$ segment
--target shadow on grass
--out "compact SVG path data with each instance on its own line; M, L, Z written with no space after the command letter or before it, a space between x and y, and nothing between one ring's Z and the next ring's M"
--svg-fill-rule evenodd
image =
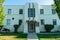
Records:
M15 36L17 38L27 38L27 34L19 33L0 33L0 36Z
M52 40L60 40L60 34L37 34L39 40L49 40L47 39Z
M60 34L37 34L38 38L60 38Z

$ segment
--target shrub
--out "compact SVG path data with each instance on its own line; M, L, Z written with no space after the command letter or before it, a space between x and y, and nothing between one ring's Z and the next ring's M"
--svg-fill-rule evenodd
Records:
M45 26L46 32L50 32L54 27L54 25L46 24Z
M3 26L4 25L0 25L0 32L1 30Z
M19 27L19 25L14 25L14 32L16 33Z
M1 31L10 32L10 30L6 28L5 28Z

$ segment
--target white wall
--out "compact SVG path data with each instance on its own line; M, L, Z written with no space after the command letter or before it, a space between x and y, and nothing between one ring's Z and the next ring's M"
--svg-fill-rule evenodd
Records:
M23 28L20 30L24 29L24 33L28 33L28 25L26 21L29 20L28 15L28 13L29 3L24 4L26 5L4 5L6 17L4 23L4 25L8 25L6 23L6 19L11 19L11 24L11 25L18 24L20 18L21 19L23 20L23 25L19 28ZM43 26L42 28L41 21L39 20L44 19L46 25L47 24L53 24L53 19L56 19L57 23L57 25L60 25L60 20L57 15L57 13L53 15L51 9L52 11L52 9L51 5L39 5L36 3L34 3L35 12L35 16L34 21L35 19L38 23L39 22L40 31L42 31L43 28L45 30ZM12 9L12 13L10 15L6 14L9 13L7 11L8 9ZM19 9L23 9L23 14L19 14ZM44 14L40 14L40 9L44 9ZM32 7L32 3L30 3L31 5L31 9ZM12 19L13 17L14 19L13 21Z

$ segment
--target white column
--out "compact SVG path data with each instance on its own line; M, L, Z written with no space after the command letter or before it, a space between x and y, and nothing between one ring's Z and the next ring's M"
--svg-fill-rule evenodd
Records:
M24 25L24 33L28 33L28 26L26 22Z
M45 32L46 31L44 25L40 25L40 32Z
M40 33L40 27L35 27L36 29L36 33Z

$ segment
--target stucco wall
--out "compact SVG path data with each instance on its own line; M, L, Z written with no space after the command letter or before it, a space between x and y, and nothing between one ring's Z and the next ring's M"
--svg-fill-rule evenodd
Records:
M28 25L26 21L31 19L28 18L28 8L29 8L29 3L26 3L25 5L4 5L4 8L5 8L5 14L6 14L6 17L4 22L4 25L8 25L6 24L6 19L11 19L11 24L10 25L18 24L19 20L23 20L23 24L21 25L20 29L18 29L18 31L22 30L24 33L28 33ZM41 25L41 21L39 20L44 19L45 24L53 24L53 19L56 19L57 22L57 25L60 25L60 19L58 18L57 13L55 14L54 15L52 14L52 6L51 5L39 5L37 3L34 3L34 8L35 8L35 17L34 20L36 20L37 22L39 22L39 28L41 29L39 31L36 30L36 31L39 32L39 31L45 31L44 26ZM7 11L8 9L12 9L12 13L11 14L8 14L8 12ZM23 9L23 14L19 14L19 9ZM44 14L40 14L40 9L44 9ZM31 6L30 7L32 8L32 3L30 3ZM14 20L12 20L12 18L14 18ZM36 28L37 30L38 28ZM57 26L56 26L57 27ZM12 28L12 27L11 27ZM12 30L13 30L13 29ZM23 29L23 30L22 30Z

